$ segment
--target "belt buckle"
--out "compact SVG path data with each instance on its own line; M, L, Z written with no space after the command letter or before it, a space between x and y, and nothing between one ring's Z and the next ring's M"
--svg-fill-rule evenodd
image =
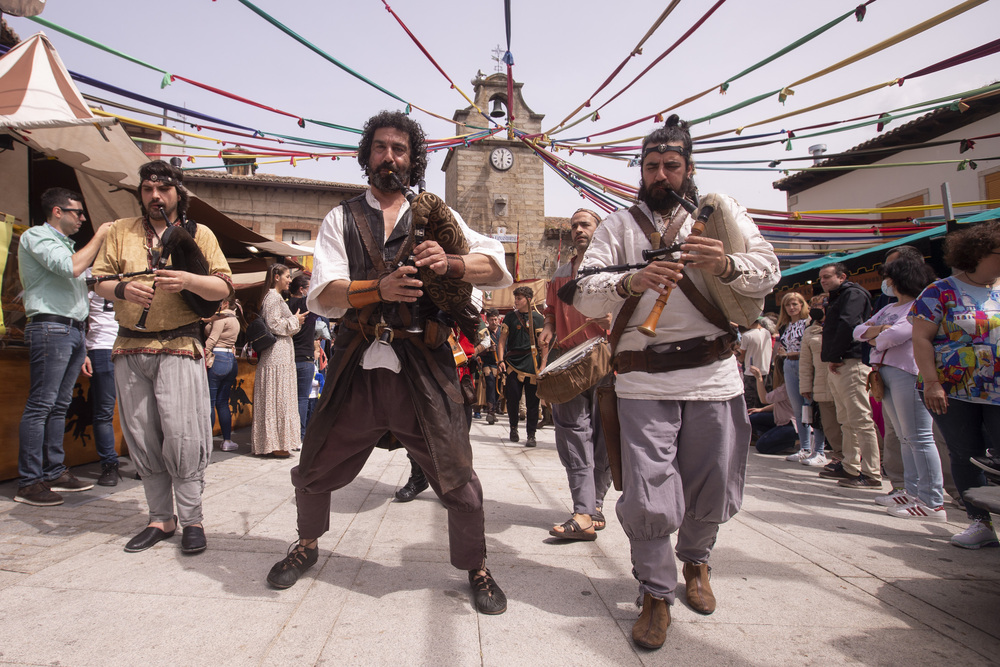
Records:
M375 325L375 338L380 341L382 337L385 332L389 333L388 340L384 341L389 343L393 342L394 336L394 330L390 327L384 322L380 322Z

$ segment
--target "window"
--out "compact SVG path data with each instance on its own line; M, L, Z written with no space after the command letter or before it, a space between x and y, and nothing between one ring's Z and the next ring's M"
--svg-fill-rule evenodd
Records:
M289 229L284 229L282 232L282 241L288 243L301 243L305 241L309 241L311 238L311 234L309 230Z

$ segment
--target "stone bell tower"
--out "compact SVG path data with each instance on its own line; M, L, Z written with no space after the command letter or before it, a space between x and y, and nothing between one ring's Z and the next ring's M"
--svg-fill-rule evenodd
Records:
M543 164L530 147L518 139L510 139L504 131L495 137L450 149L441 168L445 173L445 196L447 204L459 212L471 227L481 233L499 238L504 244L509 267L513 273L516 247L519 252L520 278L549 278L554 268L554 245L545 242L546 226L544 203ZM521 98L522 83L513 83L513 100L508 99L506 73L497 73L487 76L480 72L473 81L475 105L504 126L513 110L515 128L529 134L540 133L543 116L532 111ZM456 135L467 134L489 123L471 106L454 113Z

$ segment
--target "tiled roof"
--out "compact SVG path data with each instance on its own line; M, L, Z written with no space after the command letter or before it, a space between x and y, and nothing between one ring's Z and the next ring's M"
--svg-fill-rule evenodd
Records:
M263 173L259 173L252 175L239 175L231 174L226 171L202 170L191 170L185 172L185 180L189 179L193 182L204 182L208 181L227 182L237 184L255 184L275 186L306 187L313 189L341 190L356 193L362 192L368 187L360 184L352 184L333 182Z

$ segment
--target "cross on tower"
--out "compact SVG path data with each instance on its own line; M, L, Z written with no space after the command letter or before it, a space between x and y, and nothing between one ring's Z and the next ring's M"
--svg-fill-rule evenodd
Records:
M501 73L505 70L505 66L502 61L503 56L505 52L499 44L492 50L491 58L495 63L494 69L496 73Z

